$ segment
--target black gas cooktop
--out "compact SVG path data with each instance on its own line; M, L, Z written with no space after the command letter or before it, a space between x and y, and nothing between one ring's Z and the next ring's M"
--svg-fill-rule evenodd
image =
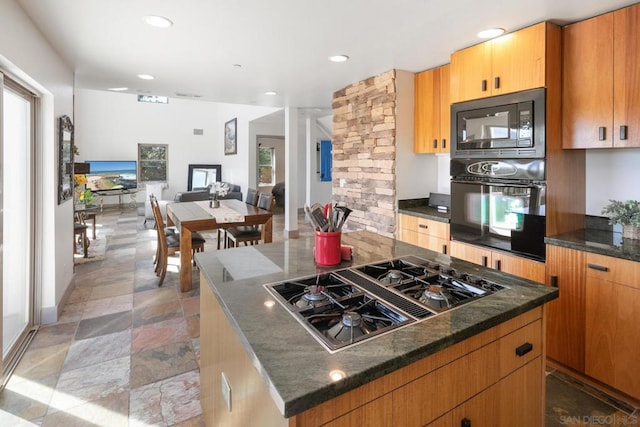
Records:
M414 323L502 290L506 287L476 276L472 276L421 258L408 256L400 258L303 278L265 285L266 289L329 351L333 352L404 326Z

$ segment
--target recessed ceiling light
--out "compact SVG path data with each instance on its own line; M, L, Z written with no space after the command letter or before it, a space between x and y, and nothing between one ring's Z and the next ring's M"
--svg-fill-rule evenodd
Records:
M114 87L112 88L108 88L109 91L125 91L129 89L126 87Z
M343 54L339 55L330 56L329 59L332 62L344 62L348 60L349 58L349 56Z
M273 96L277 95L277 92L273 91L267 91L263 94L270 96Z
M159 28L168 28L172 26L173 22L167 18L165 17L154 15L147 15L149 16L144 16L143 19L148 25Z
M501 35L504 34L505 30L501 28L491 28L479 32L477 33L477 37L484 39L488 39L496 37Z
M242 66L242 65L237 63L232 65L234 66L232 67L241 68Z
M137 74L138 78L145 80L153 80L155 77L151 75L147 74Z

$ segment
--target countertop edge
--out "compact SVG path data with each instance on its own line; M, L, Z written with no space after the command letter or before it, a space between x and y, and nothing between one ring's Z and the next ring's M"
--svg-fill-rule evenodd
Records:
M553 236L545 237L544 242L550 245L592 253L631 261L640 262L640 240L636 243L625 243L620 246L601 242L597 240L591 240L585 237L588 234L602 233L611 234L609 233L590 230L578 230L576 231Z
M437 209L429 207L414 207L410 208L399 208L397 213L409 215L440 222L446 223L450 223L449 212L439 212Z

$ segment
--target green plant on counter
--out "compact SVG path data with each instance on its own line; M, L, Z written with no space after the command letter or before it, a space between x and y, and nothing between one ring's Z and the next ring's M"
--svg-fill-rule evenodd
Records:
M610 203L603 208L602 213L609 217L609 224L618 224L625 225L640 226L640 201L632 200L622 201L610 200Z

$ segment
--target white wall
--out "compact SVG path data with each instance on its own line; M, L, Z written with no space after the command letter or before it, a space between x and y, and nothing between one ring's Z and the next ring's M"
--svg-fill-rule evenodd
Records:
M250 183L249 155L255 156L255 144L249 124L251 120L273 112L276 108L228 104L170 98L169 104L153 104L137 102L137 95L90 90L77 90L75 99L76 121L76 143L80 152L79 160L137 160L137 143L169 144L168 171L168 188L163 191L163 199L172 199L176 192L187 190L188 164L222 164L222 180L240 185L244 194ZM237 155L224 155L224 123L237 117ZM193 129L203 129L203 135L194 135ZM137 196L138 202L143 201L146 195L142 193Z
M397 99L396 110L397 123L396 136L396 196L397 200L428 197L430 192L442 192L439 183L439 161L440 157L433 154L415 154L413 150L414 132L414 74L406 71L396 70ZM448 162L446 169L448 186Z
M606 150L586 150L586 207L585 211L587 215L603 216L601 212L603 207L611 200L640 200L640 149L608 149Z
M41 312L43 324L57 320L57 308L73 277L73 206L70 200L58 206L57 201L57 118L65 114L73 119L73 73L42 36L14 0L3 0L0 13L0 68L2 72L29 86L40 98L39 125L41 134L37 136L36 147L37 164L36 169L38 178L36 202L38 206L36 240L36 282L41 290Z

